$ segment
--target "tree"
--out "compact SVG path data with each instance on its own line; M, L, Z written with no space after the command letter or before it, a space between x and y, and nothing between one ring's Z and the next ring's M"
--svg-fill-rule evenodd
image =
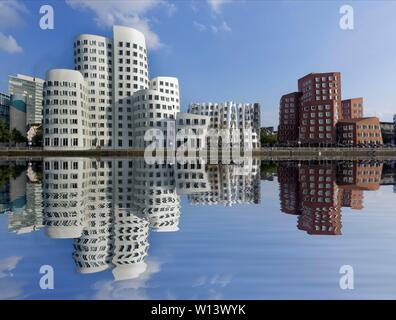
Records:
M7 127L3 121L0 121L0 142L9 142L10 139L10 135L9 131Z
M20 131L15 128L11 130L11 136L10 140L16 143L20 143L27 142L27 138L24 136L23 135Z
M260 141L262 146L266 146L267 145L272 146L277 143L277 136L274 134L269 133L262 131L261 130L260 137Z
M32 145L37 146L42 146L43 142L43 131L41 126L37 128L36 133L33 137L32 140Z

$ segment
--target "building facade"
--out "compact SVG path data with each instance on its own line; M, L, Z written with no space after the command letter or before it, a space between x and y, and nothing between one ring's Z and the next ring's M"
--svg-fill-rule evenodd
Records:
M383 143L380 124L379 119L375 117L371 117L369 118L354 119L348 120L343 120L339 121L337 125L338 137L338 142L343 144L354 145L352 146L361 145L382 145Z
M393 122L380 122L381 132L383 140L383 143L387 145L391 145L395 144L395 126Z
M202 115L210 117L209 129L224 130L229 140L227 144L233 144L239 142L241 146L247 149L254 149L260 147L260 105L257 103L252 103L248 104L244 103L224 102L226 103L193 103L189 105L188 112L194 114Z
M27 131L26 121L27 117L27 111L26 96L22 94L16 94L11 95L10 105L9 112L9 128L11 132L14 129L18 130L22 135L26 137Z
M6 127L9 127L9 114L10 100L10 96L6 94L2 93L0 93L0 119Z
M113 26L113 38L109 38L95 35L83 34L77 37L74 42L74 53L75 71L57 70L52 70L47 73L45 88L46 94L44 105L44 138L45 148L76 150L95 148L116 149L144 148L151 142L144 139L148 129L161 130L165 135L170 121L175 128L176 116L180 111L180 91L178 79L173 77L157 77L149 80L148 62L146 44L144 35L135 29L118 26ZM70 81L77 86L67 100L62 98L73 114L77 112L80 117L78 121L78 128L66 128L66 124L70 124L70 120L75 124L76 119L65 119L61 119L56 103L60 103L60 97L54 98L54 90L58 93L61 88L46 88L54 86L55 81L59 84Z
M340 117L341 105L341 74L338 72L331 72L329 73L312 73L303 77L298 80L298 89L302 94L301 98L300 121L300 131L299 138L302 143L336 143L336 124Z
M341 119L349 120L350 119L363 118L364 115L363 110L363 98L354 98L350 99L342 100L341 105Z
M87 101L87 92L86 83L80 72L66 69L55 69L47 72L44 90L44 122L43 126L44 140L44 150L86 150L91 148L92 137L90 134L89 107Z
M18 74L15 76L9 76L9 95L18 94L22 95L26 97L26 125L29 129L33 125L41 125L43 117L43 90L44 80L39 78Z
M278 139L278 143L293 143L297 142L299 138L300 118L300 101L302 94L299 92L295 92L293 93L287 94L281 97L280 104L279 116Z

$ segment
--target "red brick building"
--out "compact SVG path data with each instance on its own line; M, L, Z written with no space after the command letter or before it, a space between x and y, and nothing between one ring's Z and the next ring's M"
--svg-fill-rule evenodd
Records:
M300 131L299 138L302 143L311 143L315 144L324 143L334 143L337 141L336 134L337 134L336 127L341 110L341 74L338 72L331 72L329 73L312 73L305 76L298 80L298 90L302 93L300 111Z
M350 99L342 100L341 111L341 119L350 119L363 118L363 98L354 98Z
M300 92L296 92L288 94L281 97L279 115L278 140L279 143L294 143L298 141L299 133L299 126L300 116L299 118L300 110L300 99L302 95Z
M377 117L368 117L370 118L365 118L345 120L341 120L337 123L338 139L339 143L354 145L372 145L370 144L382 145L383 141L381 131L380 122Z

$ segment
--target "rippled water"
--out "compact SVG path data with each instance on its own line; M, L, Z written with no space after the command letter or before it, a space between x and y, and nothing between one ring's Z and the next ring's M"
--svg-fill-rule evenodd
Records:
M390 162L293 162L270 163L252 159L243 166L225 165L149 166L141 159L105 158L100 160L85 158L48 158L40 162L2 161L0 165L0 298L6 299L315 299L396 298L396 222L395 165ZM340 289L340 268L346 265L353 269L353 289ZM53 289L41 289L50 283L44 277L50 277L53 269Z

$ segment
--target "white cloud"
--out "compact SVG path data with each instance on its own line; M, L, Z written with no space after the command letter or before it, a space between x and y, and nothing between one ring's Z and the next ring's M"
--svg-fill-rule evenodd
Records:
M92 298L98 300L110 300L114 299L121 300L143 300L150 299L145 289L148 287L148 283L152 276L160 271L161 267L161 263L153 259L149 260L148 258L147 264L147 268L145 272L137 278L128 280L119 281L109 280L99 281L94 284L93 288L96 292Z
M5 29L22 25L24 21L22 17L22 14L27 12L25 5L19 1L15 0L4 0L0 2L0 29L4 30Z
M17 43L16 39L12 36L11 35L7 36L0 32L0 50L2 50L10 54L19 53L23 51L22 47Z
M148 47L155 50L164 46L159 37L155 32L151 30L150 20L144 16L151 10L155 8L161 7L165 8L168 15L171 15L176 9L175 5L163 0L138 0L130 1L116 0L112 1L98 0L94 1L90 0L66 0L66 3L74 9L87 9L93 11L95 15L95 20L98 25L104 27L110 27L116 24L133 27L141 31L145 35Z
M221 24L217 25L212 25L209 27L205 25L195 21L194 20L193 24L196 30L200 32L205 32L209 30L214 34L217 34L221 32L231 32L232 30L231 28L224 20Z
M199 23L195 21L194 20L193 24L196 29L197 30L201 32L206 31L207 29L207 27L203 24Z
M19 256L11 256L0 260L0 278L2 278L7 277L10 271L14 270L19 262L19 261L23 258ZM0 42L1 44L1 40Z
M231 0L207 0L209 6L213 12L217 14L221 13L221 12L223 5L231 2Z
M216 34L220 32L231 32L232 30L224 20L221 24L216 26L214 25L211 26L211 29L214 34Z
M1 32L7 29L20 26L24 24L24 19L23 21L22 15L27 12L27 10L24 4L17 0L4 0L0 2L0 50L4 51L11 54L18 53L23 51L22 47L18 44L16 40L12 35L8 35L8 36Z

